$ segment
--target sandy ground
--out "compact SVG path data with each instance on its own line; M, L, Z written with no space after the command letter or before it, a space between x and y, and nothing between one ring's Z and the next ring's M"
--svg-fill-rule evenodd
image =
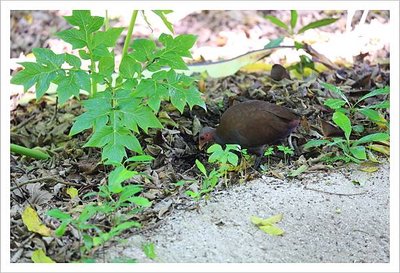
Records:
M143 242L154 242L157 256L155 261L165 263L188 262L227 263L231 262L270 263L325 262L340 263L389 263L389 162L382 164L377 172L369 173L359 171L357 166L351 166L328 173L321 172L305 174L302 179L282 180L270 177L250 182L214 194L209 201L200 202L200 209L188 211L176 210L155 230L131 237L127 242L108 250L106 256L135 258L140 262L151 262L139 248ZM283 212L283 220L277 225L286 231L283 236L271 236L261 231L249 221L253 215L265 218ZM361 185L356 185L352 182L357 181Z

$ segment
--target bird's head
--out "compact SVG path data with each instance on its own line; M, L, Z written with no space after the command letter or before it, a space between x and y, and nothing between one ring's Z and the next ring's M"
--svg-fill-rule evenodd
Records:
M215 139L216 129L209 127L203 127L199 134L199 149L201 150L206 144L215 142Z

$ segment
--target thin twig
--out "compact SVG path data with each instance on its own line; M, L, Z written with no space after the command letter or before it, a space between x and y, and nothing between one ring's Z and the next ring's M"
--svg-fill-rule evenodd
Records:
M21 183L17 183L15 180L14 182L17 186L11 188L11 191L28 184L41 182L45 182L46 181L59 183L64 184L69 186L73 186L78 187L83 185L76 183L72 182L64 181L55 177L43 177L41 178L33 179L25 181Z
M348 196L363 195L367 193L368 193L368 191L364 191L359 193L348 193L350 194L344 193L337 193L325 191L317 189L309 188L306 186L307 187L303 187L305 188L303 189L310 190L322 193L333 195L344 196Z

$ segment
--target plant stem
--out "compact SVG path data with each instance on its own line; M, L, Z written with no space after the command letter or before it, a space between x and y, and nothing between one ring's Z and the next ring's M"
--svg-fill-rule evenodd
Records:
M44 160L50 158L50 157L48 154L38 150L28 148L14 144L10 144L11 152L27 156L32 158Z
M105 10L105 25L104 23L105 31L106 31L108 30L110 25L109 26L109 21L108 10Z
M127 53L133 31L133 30L137 16L138 12L137 10L134 10L132 14L131 20L128 28L128 32L126 37L125 40L122 55L123 58Z
M91 79L91 97L94 97L97 93L97 83L92 77ZM95 73L96 73L96 66L95 62L93 58L93 56L91 53L91 62L90 69L92 74Z

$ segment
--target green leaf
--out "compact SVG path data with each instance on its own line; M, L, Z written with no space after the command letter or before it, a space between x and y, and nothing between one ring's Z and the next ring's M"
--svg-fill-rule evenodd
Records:
M163 22L166 27L170 30L173 35L174 33L174 31L172 23L171 24L165 16L165 14L167 14L171 12L170 10L153 10L153 11L156 15L160 17L160 18Z
M269 15L265 16L265 18L271 21L271 22L279 27L284 28L282 29L288 30L288 26L283 22L277 18L273 16Z
M56 263L52 259L47 256L46 255L43 249L37 249L33 251L32 254L31 258L34 263Z
M298 15L297 11L295 10L291 10L291 18L290 25L291 23L291 28L293 31L297 23Z
M334 110L341 108L342 106L346 104L346 101L345 101L341 99L336 99L331 98L327 99L324 103L324 105L325 105L329 107Z
M80 69L81 65L81 59L76 56L71 54L65 53L65 60L68 64L77 69Z
M108 186L109 190L113 193L119 193L123 191L122 182L123 182L133 177L139 173L135 171L130 171L123 166L120 166L116 168L109 174L108 182Z
M48 216L53 217L60 220L69 220L73 218L68 214L63 212L59 209L50 209L52 210L48 210L47 213Z
M141 72L141 65L133 58L129 56L131 55L126 55L128 56L124 56L120 64L119 69L120 75L127 79L134 78L136 72L139 75Z
M337 125L342 129L345 134L346 139L349 141L350 135L352 130L351 123L350 119L344 114L340 112L336 111L333 115L332 119L336 125Z
M197 167L204 175L205 176L207 176L207 172L204 165L198 160L196 159L195 163Z
M267 49L279 47L282 42L284 38L284 36L283 38L282 36L278 38L270 41L267 45L264 46L264 49Z
M72 220L65 220L67 221L62 221L58 228L54 231L54 234L58 237L60 237L64 235L67 230L68 225L69 225Z
M144 132L148 133L148 128L164 128L160 122L153 112L149 107L140 104L137 100L132 99L128 99L123 101L119 101L120 111L122 115L121 118L122 123L128 128L138 133L138 125Z
M114 59L114 52L110 52L112 53L109 53L105 56L100 58L99 61L98 67L99 69L98 73L103 76L106 77L111 77L114 72L114 68L115 64Z
M132 55L136 60L140 62L144 62L149 61L153 59L153 52L155 51L156 47L155 42L151 40L147 39L135 39L133 42L132 46L133 52L129 55Z
M58 86L57 88L57 92L59 99L59 103L62 104L64 103L72 96L79 98L79 93L81 89L83 90L90 91L90 77L85 71L79 70L81 71L69 71L69 75L59 78L59 80L55 82Z
M45 93L48 89L51 83L57 76L58 69L51 68L40 64L28 62L21 63L21 65L25 67L25 69L16 74L11 80L12 84L24 85L24 91L26 91L35 84L36 95L36 99L39 100Z
M362 109L357 109L358 111L359 112L365 116L372 121L376 123L387 123L387 122L383 116L377 111L372 109L366 108L360 108Z
M362 101L366 99L367 98L375 96L389 94L390 92L390 87L388 86L386 86L383 88L376 89L368 93L359 99L356 103L357 104Z
M34 48L32 51L36 59L37 63L46 65L51 67L54 69L61 69L61 65L64 63L65 59L65 54L56 54L52 51L50 49L42 48Z
M151 259L154 260L156 257L155 248L153 243L146 243L142 245L142 249L146 256Z
M390 107L390 102L386 100L384 101L383 101L379 103L371 105L369 105L365 108L378 109L389 109Z
M335 86L331 84L323 82L319 83L326 89L327 89L337 94L345 101L346 101L347 104L349 104L349 102L347 98L343 92L342 91L342 90Z
M309 24L301 28L298 32L298 34L300 34L310 29L318 28L324 26L331 24L337 21L340 18L326 18L316 21L312 22Z
M389 134L385 133L375 133L363 137L359 139L354 142L354 145L359 145L361 144L374 142L381 141L385 141L389 139Z
M127 159L125 162L139 162L150 163L153 159L154 161L154 157L153 157L149 155L139 155L137 156L133 156Z
M88 45L87 44L86 36L85 36L84 32L78 30L73 28L74 29L70 29L59 32L55 35L57 36L66 42L72 45L72 49L78 49L83 48Z
M311 140L306 143L303 147L305 148L303 149L308 149L321 146L327 144L331 142L328 140L324 140L324 139L322 140Z
M74 10L72 14L72 16L64 16L64 17L69 24L79 27L80 30L86 35L94 32L100 29L102 26L104 22L104 18L103 17L95 16L91 16L91 14L89 10Z
M110 28L106 31L102 31L94 33L94 48L101 44L107 47L115 47L116 42L121 34L124 28L120 27L118 28Z
M142 197L130 197L132 198L128 198L127 201L128 201L135 204L135 205L143 207L150 207L152 203L146 198Z
M239 159L237 155L233 153L229 153L228 156L228 162L234 166L237 166L238 165L238 161Z
M363 146L353 146L349 148L352 155L358 159L363 160L364 160L368 157L366 157L365 147Z

